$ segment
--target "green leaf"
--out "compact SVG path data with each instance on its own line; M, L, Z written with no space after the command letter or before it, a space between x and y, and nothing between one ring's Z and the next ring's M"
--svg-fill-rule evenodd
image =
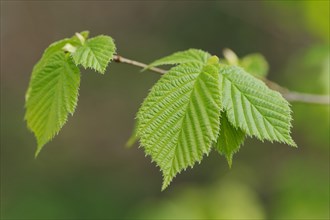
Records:
M59 51L63 51L62 48L68 43L70 43L74 41L74 37L72 38L66 38L62 40L57 41L51 44L44 52L41 59L38 62L34 67L31 75L31 79L40 71L40 69L44 68L44 67L48 62L50 57L55 53ZM30 80L30 81L31 82L32 80Z
M40 119L36 118L40 116L31 114L31 112L34 107L31 103L35 103L39 102L35 99L41 99L48 94L39 94L37 95L35 91L39 91L38 90L35 85L40 80L44 77L47 84L47 80L53 82L51 78L54 75L47 75L47 79L45 75L45 70L49 69L49 65L55 64L54 60L56 57L65 55L63 48L66 44L70 44L78 47L80 41L76 35L75 36L54 42L45 50L42 57L34 67L31 76L29 86L27 90L25 98L26 104L25 103L26 109L25 120L27 120L28 126L35 134L37 138L41 136L42 131L40 132L35 126L37 119L40 122L37 123L42 123L43 118ZM74 72L79 71L72 63L72 60L67 57L64 59L70 59L66 62L68 62L70 67ZM42 147L47 141L41 141L41 137L38 143L38 149L36 155L38 154ZM89 31L84 31L80 33L83 37L87 38ZM80 76L78 76L78 85L79 87ZM45 101L51 101L50 99ZM32 95L32 100L30 99ZM45 142L44 144L41 142Z
M78 47L82 45L82 44L81 40L86 41L89 36L89 31L83 31L79 33L77 33L69 40L71 41L67 43L70 43L72 46L77 47ZM83 38L84 39L79 39L79 37Z
M211 55L208 53L204 51L196 49L189 49L189 50L177 52L168 56L164 57L153 62L149 65L146 69L157 66L164 65L171 65L189 63L196 63L203 64L207 62Z
M218 64L202 64L197 62L182 64L169 70L154 86L138 112L138 135L147 155L150 155L152 159L160 168L163 173L163 182L162 191L168 186L177 173L189 166L193 166L195 162L200 162L204 154L208 154L211 148L211 144L216 141L218 134L220 124L221 94L220 86L221 76L218 71Z
M67 44L71 44L74 46L78 46L79 44L79 40L76 35L70 38L66 38L62 40L57 41L51 44L44 52L41 59L38 62L34 67L31 75L30 82L25 98L26 100L26 103L29 98L31 86L32 79L34 78L36 74L40 72L40 70L44 68L46 64L50 63L49 62L49 58L55 53L59 51L63 51L63 47ZM88 31L82 31L84 32L80 32L80 33L83 37L87 38L89 33Z
M86 41L87 39L88 38L90 33L88 32L90 31L83 31L79 33L81 34L79 35L83 36Z
M255 136L261 140L265 140L282 142L294 146L296 146L290 135L291 121L291 111L288 102L278 92L271 90L261 81L249 74L245 72L242 68L234 66L227 66L223 65L220 69L220 72L223 76L223 104L230 122L236 127L241 128L244 132L250 136Z
M127 148L131 148L139 139L137 132L138 126L138 120L136 120L136 124L135 122L134 127L131 135L128 140L127 139L126 146Z
M26 101L26 112L25 117L28 126L34 133L37 139L38 145L36 155L38 154L44 145L56 135L65 123L69 113L73 114L78 100L78 92L80 81L80 72L73 62L71 57L63 51L56 51L45 55L34 69L30 84L28 91L28 97Z
M104 74L105 70L109 63L113 58L113 56L116 50L115 45L112 38L108 36L101 35L96 37L89 39L72 54L72 56L76 64L81 64L85 68L91 68L103 74Z
M87 39L89 36L89 31L83 31L79 33L76 33L76 37L78 37L76 39L80 41L76 43L81 43L81 41L78 36L78 35L82 35L81 36L83 39L83 41L87 40Z
M239 151L240 147L243 143L245 138L245 134L244 133L241 129L233 127L229 121L224 111L221 115L221 120L220 131L217 142L215 146L215 147L220 154L225 156L227 160L230 167L231 167L232 163L232 159L234 154Z
M264 78L267 76L269 68L268 64L265 58L261 54L255 53L256 54L251 54L244 57L240 60L240 66L247 72L255 76L260 78Z

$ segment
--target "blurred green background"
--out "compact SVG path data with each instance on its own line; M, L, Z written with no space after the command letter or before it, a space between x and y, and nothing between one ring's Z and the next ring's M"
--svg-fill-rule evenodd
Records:
M296 91L329 94L329 1L143 1L1 1L1 219L122 219L126 218L159 219L329 219L329 106L293 104L293 137L300 148L296 149L280 144L262 143L250 138L234 158L233 167L229 169L226 160L215 152L204 158L202 163L180 174L166 191L160 192L162 178L158 169L137 145L130 150L124 147L133 127L135 114L151 86L159 79L159 75L148 72L140 73L138 68L121 64L111 64L106 74L101 75L89 70L83 71L78 108L57 137L45 147L38 158L34 159L36 144L33 134L28 131L24 119L24 96L32 69L46 47L52 42L73 35L76 31L90 30L91 35L108 34L116 40L118 54L147 63L176 51L192 48L199 48L221 57L222 48L231 48L240 56L255 52L263 53L271 66L269 78Z

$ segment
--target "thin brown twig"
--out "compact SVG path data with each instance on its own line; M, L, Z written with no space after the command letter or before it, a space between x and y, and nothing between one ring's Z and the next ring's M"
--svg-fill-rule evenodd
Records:
M118 55L114 55L113 61L114 60L116 62L120 63L124 63L140 67L144 69L145 68L147 68L152 71L163 75L164 74L168 71L166 70L164 70L159 68L151 67L149 69L148 66L149 65L140 62L129 59L123 57Z
M260 79L263 80L268 87L272 89L281 93L286 100L290 102L303 103L314 104L329 105L330 103L330 96L313 94L303 93L292 91L286 88L281 86L274 82L267 79ZM166 70L154 67L148 67L148 65L140 62L125 58L121 56L117 55L115 55L113 59L116 62L120 63L124 63L143 68L147 68L149 70L162 75L166 73L168 71Z

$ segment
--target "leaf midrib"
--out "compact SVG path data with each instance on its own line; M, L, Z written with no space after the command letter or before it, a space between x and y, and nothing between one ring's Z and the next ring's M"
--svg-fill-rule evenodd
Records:
M191 93L189 98L189 102L187 104L185 113L183 118L181 122L182 124L185 121L187 116L188 116L187 111L191 102L190 100L192 99L192 95L194 92L197 81L198 83L199 78L202 73L204 68L207 65L205 64L204 64L195 80L193 87L193 90L192 88ZM178 144L180 143L176 143L175 147L172 149L175 150L173 157L171 160L170 165L171 165L169 170L167 174L170 175L171 175L173 168L173 163L176 157L176 152L178 148ZM178 139L176 140L179 140L183 131L183 126L181 126L181 128L179 132ZM191 165L189 162L188 166Z

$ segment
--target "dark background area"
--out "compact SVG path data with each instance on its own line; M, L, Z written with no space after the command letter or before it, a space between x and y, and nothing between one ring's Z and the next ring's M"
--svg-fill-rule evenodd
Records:
M89 70L83 70L78 106L74 115L55 138L45 146L38 158L34 158L36 140L26 127L24 120L24 98L32 68L49 44L83 30L89 30L92 36L107 34L114 38L120 55L147 63L174 52L191 48L199 48L221 57L223 48L231 48L240 56L256 52L263 53L270 65L270 79L293 90L329 95L329 1L115 1L1 1L1 219L104 219L141 218L250 219L329 219L329 106L298 104L293 103L293 137L298 145L298 150L282 144L255 141L249 137L238 154L234 156L233 167L229 169L226 160L215 152L204 158L202 163L178 175L166 191L160 192L162 178L159 170L136 144L131 150L124 147L133 127L135 114L151 86L160 78L152 72L140 72L136 67L112 63L104 76Z

